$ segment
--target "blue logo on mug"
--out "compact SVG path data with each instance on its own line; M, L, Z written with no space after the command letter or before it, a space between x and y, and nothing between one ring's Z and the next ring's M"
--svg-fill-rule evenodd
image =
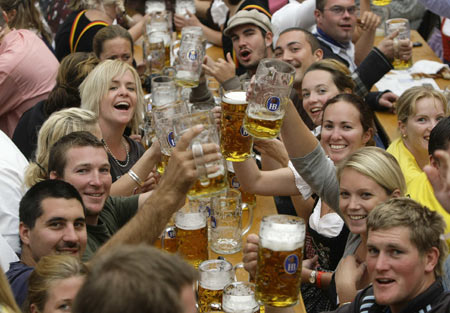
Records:
M272 96L274 97L269 97L269 98L266 105L268 110L272 112L277 111L279 109L280 105L281 102L279 97L278 97Z
M172 229L167 232L168 236L168 237L172 239L176 237L176 231L173 229Z
M293 254L291 254L285 258L284 265L285 272L289 274L295 274L297 271L299 263L299 259L297 255Z
M167 137L168 144L173 147L175 147L176 146L174 138L174 134L173 132L169 132L169 133Z
M240 127L240 132L241 136L245 137L249 136L249 135L243 126Z
M217 224L216 225L216 220L214 216L211 216L211 228L216 228Z
M240 188L240 184L236 176L234 176L231 181L231 184L232 188L238 189Z
M195 50L190 50L189 52L188 50L187 57L190 61L195 61L197 59L198 55L197 51Z

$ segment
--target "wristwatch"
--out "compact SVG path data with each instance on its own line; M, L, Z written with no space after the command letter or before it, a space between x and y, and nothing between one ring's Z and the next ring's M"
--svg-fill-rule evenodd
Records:
M316 282L317 276L317 272L318 271L315 270L311 271L309 279L309 281L311 284L315 284Z

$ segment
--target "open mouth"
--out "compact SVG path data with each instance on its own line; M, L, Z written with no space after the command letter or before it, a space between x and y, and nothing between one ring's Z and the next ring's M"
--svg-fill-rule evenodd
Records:
M374 280L380 285L386 285L390 284L394 282L394 280L387 278L378 278Z
M241 59L245 61L249 59L251 54L252 53L248 50L242 50L241 49L240 54Z
M85 193L83 194L89 197L95 198L99 198L103 197L104 194L102 193Z
M314 114L318 113L322 111L322 108L320 107L315 107L317 108L313 108L309 111L313 114Z
M340 150L346 148L346 145L331 144L330 147L331 149L336 150Z
M126 102L120 102L116 104L115 103L114 108L119 110L126 111L129 109L130 105Z
M366 218L368 216L366 215L350 215L348 216L350 220L361 220Z

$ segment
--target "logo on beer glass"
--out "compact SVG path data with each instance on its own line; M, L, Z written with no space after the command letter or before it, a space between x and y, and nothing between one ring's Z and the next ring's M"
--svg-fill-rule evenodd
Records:
M167 232L168 237L172 239L176 237L176 231L172 229Z
M272 112L277 111L279 109L280 105L280 99L279 97L271 96L273 97L269 97L269 98L266 105L268 110Z
M211 228L216 228L217 225L215 217L212 215L211 218Z
M289 274L294 274L296 273L298 268L299 260L298 256L294 254L291 254L285 258L284 265L285 272Z
M190 50L189 52L188 50L187 56L188 60L193 61L195 61L197 59L198 55L197 51L195 50Z
M237 189L241 188L240 187L240 184L236 176L234 176L231 181L231 187Z
M240 132L241 136L246 137L250 136L249 135L248 133L242 125L240 128Z
M174 135L173 130L171 133L170 131L167 137L167 141L170 146L174 147L176 146L174 138Z

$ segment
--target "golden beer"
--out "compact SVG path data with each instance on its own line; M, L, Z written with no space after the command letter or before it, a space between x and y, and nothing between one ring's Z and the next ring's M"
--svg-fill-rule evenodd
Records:
M394 68L394 69L399 70L409 69L413 65L412 58L412 56L408 61L402 60L395 58L394 57L394 62L393 60L392 64Z
M170 45L165 45L164 49L165 57L165 62L164 66L166 67L170 67L171 56L171 52Z
M221 150L222 154L228 161L239 162L244 161L251 156L253 142L253 138L247 133L243 127L243 120L247 106L246 95L245 91L233 91L225 93L222 99L221 137Z
M160 249L164 249L164 250L169 252L174 253L177 251L176 242L176 227L174 226L169 226L163 231L164 237L164 239L162 234L158 238L154 243L154 246Z
M149 42L148 53L151 58L150 62L151 68L151 73L160 73L164 67L165 57L164 42L162 38L150 38Z
M264 117L261 113L261 115L250 116L246 113L244 120L244 128L251 136L264 139L272 139L277 137L280 131L283 121L283 117L277 116L270 116Z
M198 268L199 264L208 258L208 233L206 221L206 216L202 213L186 213L176 217L176 228L177 226L176 242L177 252L188 262L196 268Z
M372 0L372 4L378 6L385 6L390 4L391 2L391 0Z
M208 175L208 180L204 181L197 179L193 186L188 192L188 197L192 198L205 196L206 195L212 195L218 193L223 189L227 188L227 182L226 177L224 173L224 169L223 168L214 173Z
M169 161L170 156L169 156L165 154L161 154L161 161L159 164L158 162L157 171L160 175L164 174L165 170L166 167Z
M222 302L223 289L222 288L215 290L207 289L202 287L200 282L199 284L198 291L198 308L200 313L205 313L210 311L211 304L218 304L218 306L220 306Z
M256 195L245 191L241 188L241 185L237 177L234 172L230 171L230 167L229 165L228 177L229 187L232 188L237 189L239 190L241 194L241 198L242 202L247 204L248 205L243 208L243 210L248 210L248 206L254 208L256 205Z
M263 217L260 228L260 243L258 251L258 263L256 277L256 297L260 302L270 306L279 307L287 307L297 304L300 290L303 250L306 229L305 224L301 218L295 216L283 215L272 215Z

